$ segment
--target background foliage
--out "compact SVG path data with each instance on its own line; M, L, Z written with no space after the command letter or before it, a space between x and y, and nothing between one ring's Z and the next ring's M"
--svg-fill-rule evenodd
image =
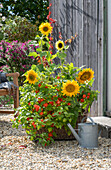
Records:
M33 23L37 22L35 21L39 22L39 24L45 20L48 14L48 10L47 8L49 4L48 0L32 0L34 1L30 0L11 0L7 1L5 0L1 0L2 6L3 4L2 13L3 15L9 18L11 16L17 15L18 16L25 17L30 21Z
M4 33L4 39L8 40L9 41L18 40L20 42L24 42L30 40L34 40L37 33L37 25L33 24L26 19L26 18L18 16L15 16L13 20L11 19L7 19L5 23L6 23L2 28L2 29Z
M33 50L33 51L37 49L35 48L39 48L38 47L34 45L30 45L29 42L30 41L24 42L26 43L21 43L17 41L8 42L4 41L1 41L0 44L0 62L1 62L3 66L0 67L0 71L9 72L7 73L12 72L18 72L20 73L19 80L19 85L22 85L24 80L24 77L22 75L28 70L29 70L32 64L37 64L37 59L32 56L28 56L29 52Z

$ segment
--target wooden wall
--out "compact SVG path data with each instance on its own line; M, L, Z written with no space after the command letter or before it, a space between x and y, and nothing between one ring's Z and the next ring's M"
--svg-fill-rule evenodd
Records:
M59 39L58 35L60 31L61 33L64 41L77 33L78 37L73 41L67 55L67 62L73 62L75 66L80 66L84 65L93 69L95 73L95 80L93 85L93 89L96 89L100 91L100 93L98 97L98 101L93 103L91 110L90 116L98 116L103 115L103 1L95 0L50 0L50 3L52 3L52 6L50 7L51 15L52 18L57 20L56 25L54 29L54 41L58 40Z

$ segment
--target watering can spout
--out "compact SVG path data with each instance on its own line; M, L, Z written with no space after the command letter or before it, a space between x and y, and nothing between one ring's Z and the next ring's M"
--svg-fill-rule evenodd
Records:
M69 122L67 125L70 129L72 133L76 139L79 143L80 144L81 143L81 139L74 129Z

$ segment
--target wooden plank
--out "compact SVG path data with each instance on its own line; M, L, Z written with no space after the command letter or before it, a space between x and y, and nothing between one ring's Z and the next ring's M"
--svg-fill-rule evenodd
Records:
M79 4L78 2L80 1L75 0L73 6L74 4L74 17L73 15L74 19L74 27L75 33L79 34L79 28L78 30L79 22L81 21L78 20L79 10L78 12ZM75 66L78 67L79 63L79 55L78 57L79 53L79 46L78 41L75 45L74 43L75 48L74 46L74 56Z
M4 111L0 110L0 114L14 114L16 112L12 110L2 110Z
M63 42L64 41L66 40L66 1L60 0L62 1L59 1L58 13L59 17L58 19L59 25L59 32L61 32Z
M97 49L98 51L97 46L97 40L98 32L97 28L98 30L97 25L98 27L97 22L98 21L94 22L94 31L95 29L94 34L94 61L93 65L95 69L94 68L95 74L94 89L95 90L99 89L98 88L98 60ZM98 6L97 0L94 0L93 11L94 13L93 14L94 18L98 19L96 18L98 18L97 14ZM98 114L98 100L94 102L94 106L95 110L94 111L94 115L97 116Z
M77 33L79 37L78 46L79 51L78 52L78 58L79 62L78 60L79 64L78 66L81 67L83 64L83 15L80 13L78 13L78 18L79 24L78 25L78 29ZM81 1L77 1L79 2L78 6L81 11L83 11L83 0Z
M103 1L100 1L102 2L98 4L99 8L98 15L98 23L99 21L98 26L98 89L100 93L98 99L98 116L102 116L103 114L103 39L102 41L103 37Z
M88 34L87 32L88 40L87 42L88 46L88 52L87 67L93 68L92 69L94 70L93 66L92 62L93 64L92 60L94 59L94 48L95 50L94 45L94 40L95 42L94 37L94 32L95 32L94 28L95 30L94 25L94 20L92 18L88 17ZM93 12L94 14L93 7L93 3L94 5L93 1L88 1L87 4L88 11L86 12L90 15L88 16L92 16L93 18ZM91 108L90 115L90 116L94 116L95 108L94 103Z
M71 0L66 0L66 15L67 13L66 18L66 39L70 39L72 35L72 11L71 7L72 3ZM68 63L71 63L72 61L71 62L72 58L71 60L72 56L72 49L70 45L69 44L69 49L68 49L66 61L67 59Z
M75 66L87 65L86 66L86 67L90 67L94 70L95 74L95 80L92 89L99 90L100 92L98 99L99 100L92 105L92 106L90 115L95 116L102 115L102 108L103 104L102 100L103 94L102 90L103 86L103 51L103 24L102 22L98 24L97 19L103 20L103 2L100 3L98 0L68 0L50 0L53 4L55 9L51 12L53 12L55 17L58 21L58 24L62 27L63 35L63 39L68 38L76 33L79 34L79 41L75 51L74 46L71 46L69 51L68 54L67 61L69 62L73 62ZM55 34L55 41L57 38L57 34Z
M75 11L76 5L76 0L74 1L72 0L72 36L74 36L76 32L77 19L76 18L76 9ZM76 43L75 41L72 41L71 47L72 51L72 52L71 56L72 54L71 62L73 62L74 66L77 66L76 57L77 59L77 50L76 46L77 48Z
M9 93L8 89L0 89L0 96L8 95Z
M92 19L88 17L87 20L87 59L86 63L87 61L86 65L89 69L90 65L90 61L91 57L90 52L90 48L92 43L91 42L91 34L90 29L91 31L91 25ZM87 12L91 17L91 1L88 0L87 3Z
M94 73L94 78L93 89L97 90L98 88L97 84L98 85L97 81L99 80L97 80L98 74L97 69L98 71L97 66L98 66L97 61L98 63L97 54L97 21L96 23L94 19L97 18L97 0L93 0L95 1L91 1L91 8L92 6L91 11L91 15L93 18L92 17L91 28L91 43L92 41L91 48L91 55L90 66L94 71L95 75ZM97 116L98 113L97 108L97 101L95 101L92 106L91 109L91 116Z
M86 65L87 51L87 16L85 15L83 15L83 65ZM83 1L83 11L87 12L86 3L86 1Z

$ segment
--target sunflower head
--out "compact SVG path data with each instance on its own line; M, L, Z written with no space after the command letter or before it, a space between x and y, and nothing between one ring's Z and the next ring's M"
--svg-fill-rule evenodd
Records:
M50 23L46 22L47 23L42 23L39 27L39 31L44 35L48 36L50 32L51 34L52 30L52 27Z
M62 93L65 95L72 97L72 95L75 96L79 91L80 87L77 82L78 81L73 80L73 81L68 80L66 83L63 83L63 88L61 89L63 89Z
M82 71L78 73L78 77L77 78L78 82L83 84L85 81L90 81L94 76L94 71L92 69L88 68L84 69Z
M56 49L60 51L61 50L64 48L64 42L60 40L58 40L55 45Z
M28 72L27 70L26 80L28 80L30 82L28 83L35 84L35 82L39 81L37 79L37 73L35 71L31 70L29 70Z

